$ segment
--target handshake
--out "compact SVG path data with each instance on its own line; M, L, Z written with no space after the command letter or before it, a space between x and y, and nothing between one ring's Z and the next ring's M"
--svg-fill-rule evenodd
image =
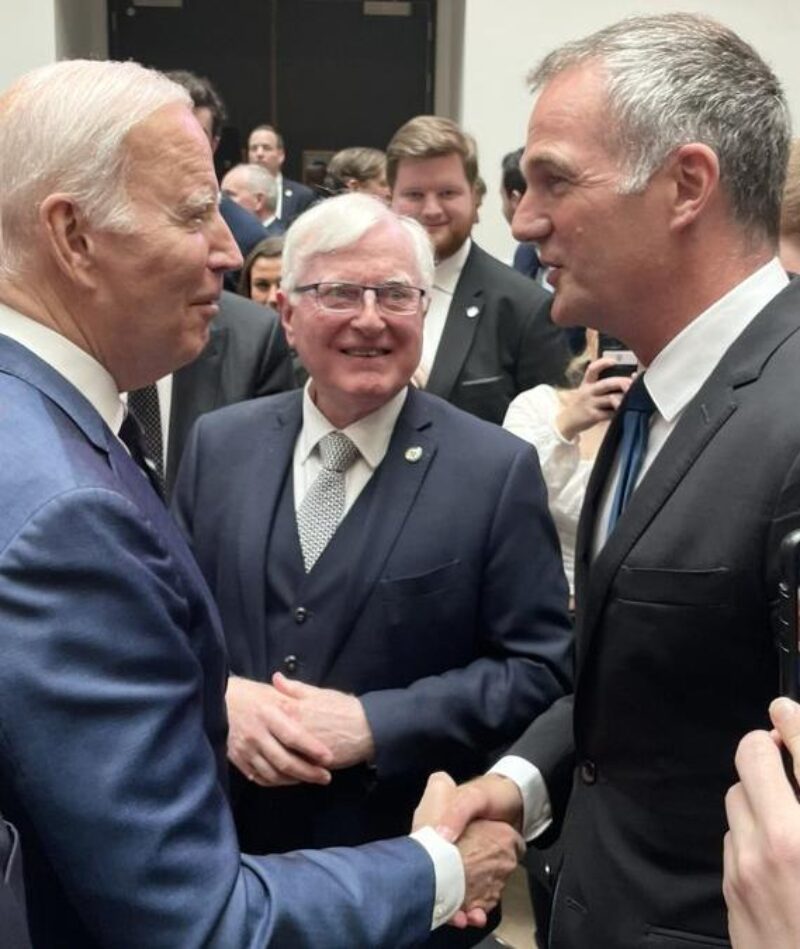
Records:
M429 778L425 792L414 814L413 831L428 825L458 848L464 868L465 894L463 905L449 922L457 928L486 926L488 912L498 904L505 883L524 852L525 845L521 835L523 812L522 796L516 785L506 777L490 773L458 787L446 773L436 772Z

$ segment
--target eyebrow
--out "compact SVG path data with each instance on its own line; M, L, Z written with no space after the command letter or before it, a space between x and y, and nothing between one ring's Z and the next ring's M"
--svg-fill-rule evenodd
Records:
M183 200L179 206L180 213L188 216L207 212L218 205L220 193L218 190L209 187L190 194L187 198Z

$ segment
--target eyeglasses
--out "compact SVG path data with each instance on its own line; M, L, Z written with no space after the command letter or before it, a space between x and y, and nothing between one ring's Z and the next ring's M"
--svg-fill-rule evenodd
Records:
M375 298L376 309L383 315L396 316L410 315L418 312L425 294L423 289L402 284L391 283L374 286L340 282L320 282L296 287L294 293L312 293L319 308L324 312L339 315L358 315L363 309L366 290L373 291Z

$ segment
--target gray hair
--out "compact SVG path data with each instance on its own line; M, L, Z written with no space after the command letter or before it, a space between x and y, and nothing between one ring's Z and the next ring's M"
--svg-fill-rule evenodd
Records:
M771 239L776 239L790 135L790 118L779 80L754 49L734 32L711 18L692 14L676 13L654 16L631 17L587 37L568 43L548 55L528 76L533 90L567 69L597 61L606 74L610 126L610 144L620 153L626 175L621 191L631 193L640 192L671 153L685 143L700 142L715 150L720 166L720 180L739 224Z
M242 169L246 172L245 180L247 189L254 195L262 193L268 208L274 212L277 206L278 193L277 188L277 178L267 169L261 165L253 163L244 163L233 167L230 171Z
M382 224L396 225L406 231L411 242L420 276L422 288L428 293L433 285L434 267L433 250L429 236L422 226L412 219L395 213L377 198L363 193L352 192L327 199L311 208L295 220L285 235L282 284L290 292L298 285L312 258L344 249L356 243L372 229Z
M132 128L163 107L174 104L192 105L188 92L159 73L132 62L73 60L49 65L24 75L0 97L0 245L0 278L18 276L33 253L37 215L42 201L52 193L63 192L72 196L86 218L95 227L125 232L134 226L125 185L126 159L124 140Z

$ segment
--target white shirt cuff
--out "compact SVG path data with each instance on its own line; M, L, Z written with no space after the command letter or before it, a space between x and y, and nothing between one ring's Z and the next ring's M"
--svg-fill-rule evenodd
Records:
M497 773L513 781L519 789L523 800L523 819L522 836L527 841L533 840L545 831L552 822L552 811L548 793L544 779L538 768L526 759L511 754L502 758L490 769L489 773Z
M458 848L446 840L431 827L425 826L409 835L426 850L433 863L435 878L435 893L431 929L434 930L449 920L462 905L465 898L465 877L462 859Z

